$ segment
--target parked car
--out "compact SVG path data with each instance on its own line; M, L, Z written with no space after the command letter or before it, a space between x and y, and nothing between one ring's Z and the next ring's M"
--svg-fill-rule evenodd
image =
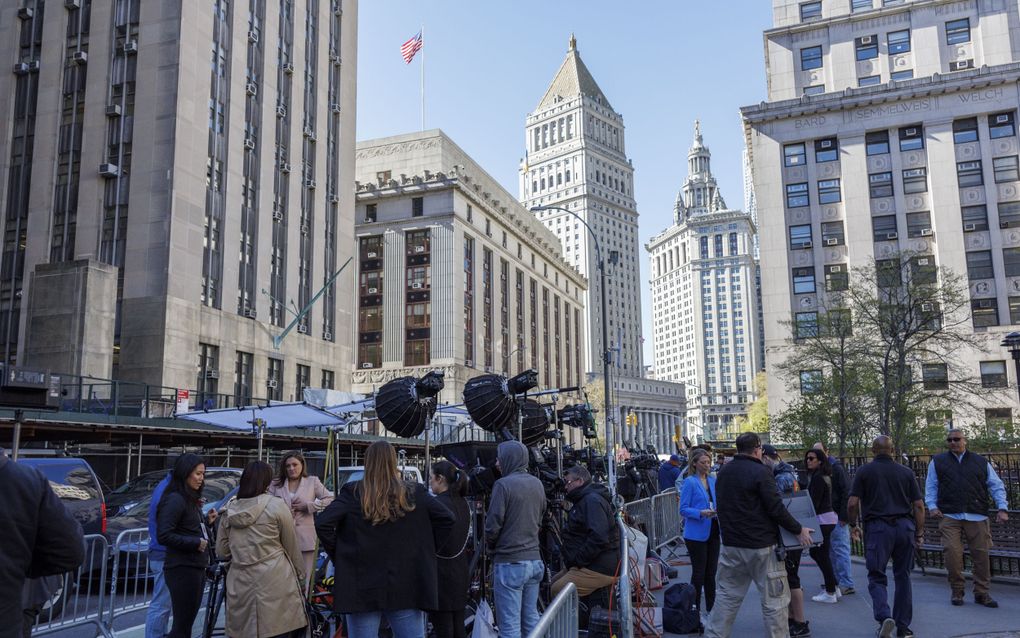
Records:
M168 470L160 470L152 472L148 472L131 479L106 494L107 513L109 517L115 517L122 509L129 509L140 500L150 496L157 485L166 475Z
M152 492L168 471L143 474L139 478L146 477L151 474L159 474L158 479L145 495L137 496L121 506L117 514L110 517L107 524L106 534L111 546L114 547L119 534L126 530L138 528L146 528L148 524L148 512L152 497ZM206 470L203 492L203 514L212 509L221 510L236 493L241 474L241 469L222 467L211 467ZM123 553L138 554L148 550L148 536L138 539L130 539L118 549ZM139 556L121 556L121 564L126 567L139 564ZM123 493L131 493L130 489Z
M363 479L364 475L364 466L346 466L337 468L337 490L341 489L347 482L359 481ZM424 483L421 472L417 467L409 466L401 468L403 477L405 481L410 481L422 484Z
M52 489L73 517L81 524L84 534L105 534L107 529L106 507L101 484L88 462L81 458L65 457L20 457L17 463L38 469L47 479ZM67 590L77 585L73 579L53 578L47 585L49 599L42 606L40 618L58 618L71 592ZM86 555L85 569L99 567L90 555ZM92 551L99 551L93 546Z

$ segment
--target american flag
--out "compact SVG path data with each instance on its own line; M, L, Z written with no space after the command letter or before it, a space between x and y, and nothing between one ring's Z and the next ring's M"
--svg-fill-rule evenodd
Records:
M417 34L404 43L401 48L401 54L405 62L409 64L414 59L415 54L423 47L422 34L419 30Z

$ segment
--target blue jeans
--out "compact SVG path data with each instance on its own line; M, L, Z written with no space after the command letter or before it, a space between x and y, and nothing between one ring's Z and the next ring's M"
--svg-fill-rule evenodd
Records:
M886 618L894 618L898 630L908 629L912 618L912 590L910 574L913 564L915 522L908 518L900 518L893 521L875 519L865 523L865 555L868 572L869 586L875 620L880 623ZM890 558L892 560L895 585L895 595L893 608L891 612L888 602L888 582L886 570Z
M508 563L496 563L494 567L494 596L496 608L496 618L500 638L520 638L529 634L538 624L540 617L537 606L539 588L544 572L544 565L541 559Z
M381 620L384 616L391 627L394 638L425 638L425 614L422 610L410 609L345 614L346 634L349 638L378 638Z
M850 530L849 525L837 524L831 533L830 542L830 554L833 568L840 587L845 589L854 587L851 568L850 537Z
M170 594L165 582L163 571L164 560L157 560L150 557L148 561L148 570L153 579L153 589L152 598L148 608L145 623L145 638L163 638L167 632L167 628L171 611L171 603Z

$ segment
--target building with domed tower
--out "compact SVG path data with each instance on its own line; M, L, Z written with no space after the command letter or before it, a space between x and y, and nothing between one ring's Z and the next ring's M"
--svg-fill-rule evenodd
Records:
M650 281L652 293L654 366L657 379L686 384L689 428L702 430L707 441L729 441L735 439L734 417L746 415L746 404L754 400L754 375L762 366L758 330L760 310L756 288L757 263L754 257L755 225L749 213L726 206L711 170L711 154L703 140L699 122L695 123L693 142L688 154L688 175L675 201L673 225L652 238L646 247L650 257Z

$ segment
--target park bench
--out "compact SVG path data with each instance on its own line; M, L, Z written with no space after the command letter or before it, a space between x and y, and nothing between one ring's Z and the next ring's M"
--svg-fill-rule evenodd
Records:
M993 521L990 527L992 542L990 557L992 575L1020 581L1020 511L1011 509L1007 523L994 523L995 511L990 512L989 516ZM925 521L924 536L919 551L920 565L945 568L944 554L938 520L928 516ZM970 570L969 553L965 545L965 570Z

